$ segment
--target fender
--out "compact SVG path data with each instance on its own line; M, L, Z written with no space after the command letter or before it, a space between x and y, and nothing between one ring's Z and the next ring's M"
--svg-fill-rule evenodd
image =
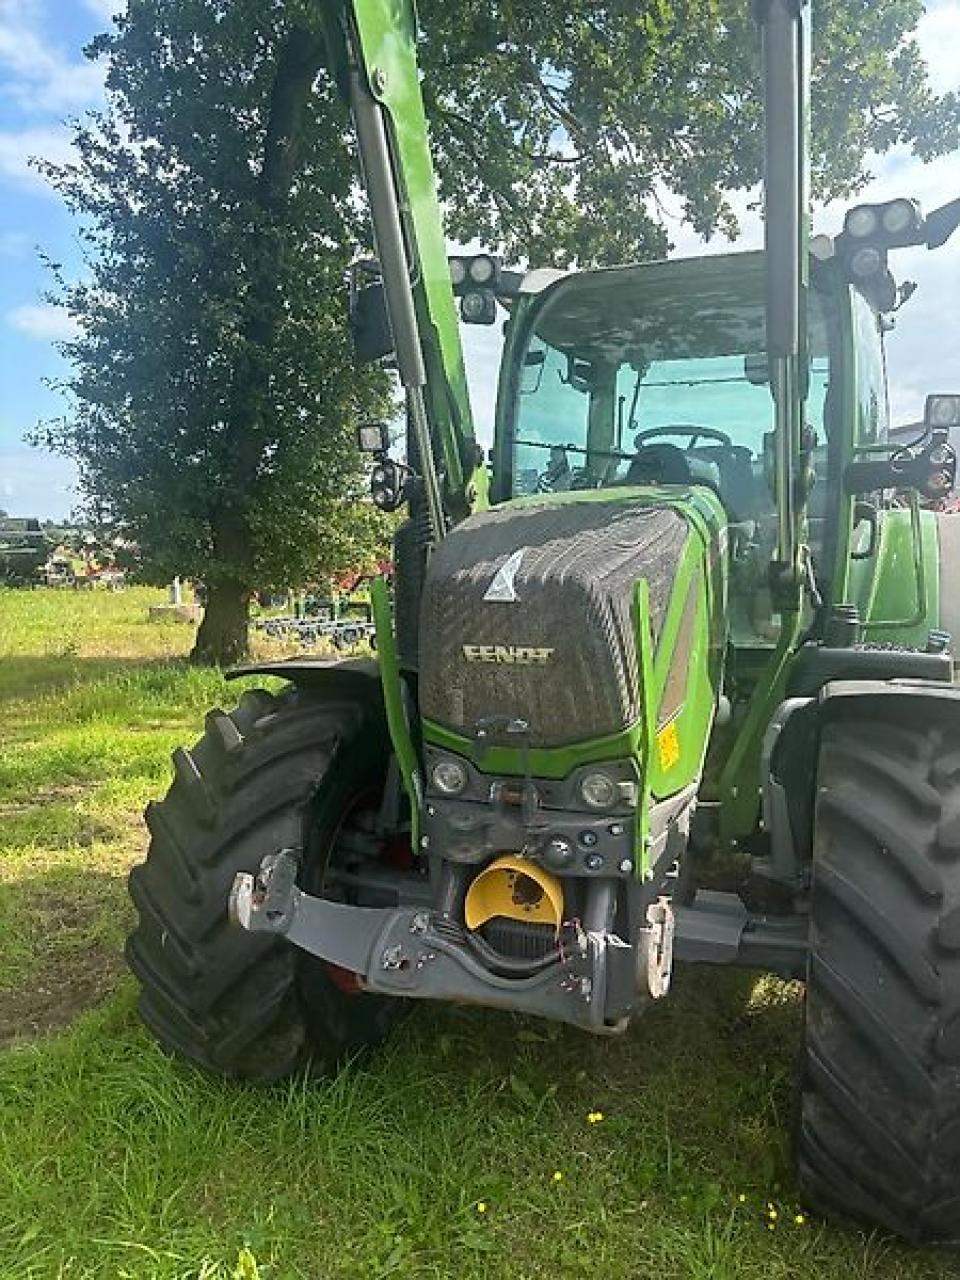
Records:
M340 693L347 697L383 704L379 667L375 660L364 658L348 658L336 660L306 657L296 657L290 659L262 662L231 669L224 673L227 681L253 676L275 676L289 681L299 688L330 694Z
M815 799L815 784L821 730L826 723L855 715L866 699L875 704L877 699L886 699L884 707L891 720L901 720L912 713L922 716L931 699L955 703L955 713L960 719L960 688L948 680L908 678L894 679L835 679L824 684L818 691L784 701L774 715L765 740L762 761L762 795L764 826L770 834L770 850L765 856L753 858L753 873L798 892L805 886L810 863ZM849 656L857 651L836 651Z
M862 700L869 699L876 705L878 699L883 699L892 719L912 710L921 713L935 698L941 708L946 702L954 705L956 715L960 719L960 686L946 682L907 679L898 681L856 680L835 681L826 685L820 695L820 725L855 714L858 705L862 705Z

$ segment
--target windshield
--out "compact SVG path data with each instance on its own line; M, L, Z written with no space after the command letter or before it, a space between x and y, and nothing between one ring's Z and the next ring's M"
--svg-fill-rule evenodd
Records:
M773 412L765 352L763 255L746 254L584 273L555 285L537 314L522 360L513 418L512 489L514 495L637 484L706 484L719 493L732 520L750 519L772 510L769 476ZM825 443L824 415L829 368L826 326L819 301L812 297L810 318L811 376L808 418L821 446Z

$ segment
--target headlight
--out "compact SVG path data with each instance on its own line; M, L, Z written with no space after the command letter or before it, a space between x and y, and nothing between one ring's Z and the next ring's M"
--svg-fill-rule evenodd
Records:
M917 207L912 200L903 199L894 201L887 205L882 214L882 222L885 231L892 235L900 235L918 222Z
M881 270L883 259L880 251L872 247L866 247L857 251L850 260L850 272L859 279L866 279L875 275Z
M872 206L865 205L856 207L848 212L845 221L845 229L851 238L858 239L865 239L875 234L880 225L880 217L876 208Z
M620 799L620 790L617 782L607 774L600 772L596 772L585 775L580 782L580 794L585 804L590 808L596 810L606 810L614 807Z
M444 758L435 763L431 771L431 780L436 789L443 794L449 796L459 795L465 788L467 783L467 770L460 761L453 758Z

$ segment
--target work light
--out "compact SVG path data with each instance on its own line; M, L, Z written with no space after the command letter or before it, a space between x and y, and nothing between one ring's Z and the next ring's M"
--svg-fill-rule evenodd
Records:
M474 284L484 286L489 284L494 280L497 269L496 261L489 255L483 254L470 258L467 270L471 280Z
M461 317L466 324L482 324L489 325L496 322L496 300L494 295L489 289L477 289L463 294L460 301Z
M960 395L932 395L927 397L925 413L925 424L931 428L947 429L960 426Z
M863 247L855 252L850 260L850 271L856 277L862 280L876 275L882 268L884 259L881 251L873 247Z
M909 230L917 230L922 220L916 202L909 199L898 199L886 205L882 212L881 219L884 230L891 235L900 236Z
M847 213L845 221L845 231L852 239L866 239L875 235L880 226L880 216L876 207L870 205L856 206Z

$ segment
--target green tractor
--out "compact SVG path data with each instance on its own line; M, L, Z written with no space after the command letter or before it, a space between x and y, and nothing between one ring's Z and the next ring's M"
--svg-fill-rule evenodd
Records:
M490 254L447 260L419 87L411 0L344 0L326 7L331 68L352 109L378 257L357 267L350 294L358 353L395 361L408 409L405 463L389 458L384 427L365 427L375 502L410 512L396 536L394 600L376 583L377 660L273 662L246 670L287 679L284 693L246 692L234 712L212 711L198 745L174 754L175 779L164 801L149 808L150 851L130 879L139 922L127 945L144 1019L163 1045L222 1075L272 1081L315 1059L332 1064L381 1039L410 999L463 1001L552 1018L598 1033L618 1032L669 989L673 962L748 965L807 982L796 1147L800 1185L812 1206L922 1240L960 1239L960 708L946 626L960 550L926 500L951 490L957 462L946 435L960 414L960 397L932 396L923 433L914 442L888 442L882 335L898 298L888 254L902 244L941 245L960 222L960 200L925 219L910 199L852 209L838 239L807 242L808 8L805 0L759 2L768 133L766 251L578 272L508 271ZM470 418L455 297L466 320L486 322L507 311L489 497ZM741 892L721 891L717 867L734 859L747 872Z

